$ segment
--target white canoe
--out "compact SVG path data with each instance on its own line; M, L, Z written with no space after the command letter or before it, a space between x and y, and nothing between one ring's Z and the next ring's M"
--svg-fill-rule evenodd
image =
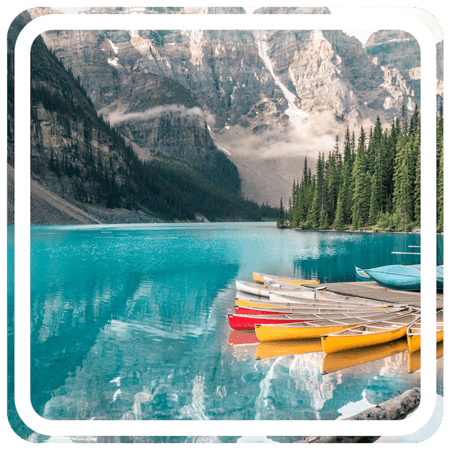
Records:
M261 285L261 284L242 281L236 280L236 288L238 291L259 296L267 297L268 299L270 291L281 292L285 292L283 289L267 285ZM296 289L301 287L295 287L287 292L296 292L299 297L306 298L315 298L315 291L308 289Z
M338 295L334 295L316 294L315 301L323 301L331 304L336 303L345 304L351 306L366 306L374 308L382 308L388 306L395 306L395 304L385 302L362 298L356 297L347 297ZM297 303L300 299L298 295L293 295L287 291L281 292L275 292L271 291L269 294L269 298L271 302L276 302L280 303L282 302Z
M275 280L269 277L264 277L264 285L267 285L278 289L298 291L326 291L327 287L325 286L319 288L315 288L302 285L303 286L297 286Z

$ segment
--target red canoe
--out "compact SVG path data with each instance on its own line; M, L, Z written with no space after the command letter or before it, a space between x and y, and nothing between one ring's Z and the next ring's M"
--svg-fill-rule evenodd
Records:
M262 315L258 316L240 315L234 314L228 314L228 320L231 328L235 330L253 330L256 324L283 324L305 322L313 321L312 320L284 319L266 318Z

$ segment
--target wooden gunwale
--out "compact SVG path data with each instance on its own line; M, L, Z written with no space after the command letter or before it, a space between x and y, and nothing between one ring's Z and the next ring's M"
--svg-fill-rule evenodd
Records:
M350 328L356 328L363 325L371 323L378 323L384 320L399 318L411 314L411 311L398 313L385 311L383 312L379 311L371 317L353 317L346 320L327 319L310 322L303 322L292 324L279 324L255 325L256 335L260 341L296 339L305 339L316 338L335 333L336 334Z

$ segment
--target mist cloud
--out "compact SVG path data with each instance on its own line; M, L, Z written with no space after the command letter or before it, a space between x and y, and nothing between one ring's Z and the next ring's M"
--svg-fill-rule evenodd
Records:
M200 118L205 120L209 124L213 125L215 122L215 116L212 114L197 107L188 108L183 105L164 105L148 109L142 112L126 112L126 109L118 109L114 111L100 111L100 113L105 115L113 126L124 122L135 121L145 121L166 113L178 113L185 117Z
M360 133L361 125L363 125L368 138L369 127L374 125L368 118L363 122L352 120L343 122L337 121L334 112L326 111L303 118L298 118L295 123L283 128L276 126L254 134L250 128L243 128L239 126L231 127L227 132L223 132L219 135L214 135L215 140L232 153L264 159L293 158L302 158L306 156L313 170L319 152L324 152L326 157L334 147L336 135L339 135L339 145L341 153L343 153L343 143L345 133L348 125L350 133L355 132L356 145Z

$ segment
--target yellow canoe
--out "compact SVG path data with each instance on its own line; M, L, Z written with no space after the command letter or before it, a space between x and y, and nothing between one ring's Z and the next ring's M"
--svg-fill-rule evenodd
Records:
M408 350L412 353L420 349L421 345L421 320L420 317L417 321L408 328L407 333ZM436 342L439 342L443 340L443 309L436 312Z
M400 315L405 315L405 312L393 312L387 310L374 310L374 314L362 317L351 317L343 319L331 319L319 320L311 322L304 322L292 324L283 324L277 325L273 324L261 325L256 325L255 329L257 337L261 341L287 340L294 339L309 339L320 338L324 335L337 332L372 322L390 318L395 318Z
M264 277L267 277L273 280L292 285L296 285L298 286L312 284L320 284L320 280L304 280L296 278L289 277L285 277L274 275L270 275L253 272L252 274L254 282L264 283Z
M388 357L407 350L407 342L404 340L399 340L389 343L376 345L370 347L356 348L335 353L327 354L323 362L322 370L322 374L328 374L347 368Z
M340 330L332 333L323 333L321 338L324 352L328 354L355 348L365 347L394 341L405 336L408 328L412 323L420 317L420 313L410 311L404 312L387 314L385 318L376 319L366 324L362 323L356 326L348 327L344 330Z
M286 355L297 354L302 354L322 351L321 339L314 339L312 340L293 340L283 341L261 342L258 346L256 352L255 359L258 360Z

